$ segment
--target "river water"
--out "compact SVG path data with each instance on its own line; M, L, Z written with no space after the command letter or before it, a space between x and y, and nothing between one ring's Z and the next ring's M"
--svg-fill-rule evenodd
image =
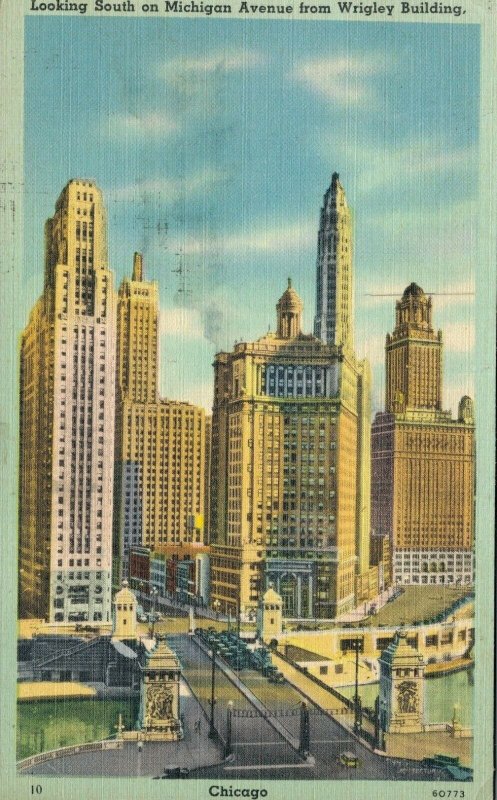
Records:
M450 722L453 716L454 704L459 704L458 719L463 725L473 725L472 713L473 709L473 701L472 670L464 670L447 675L425 679L425 723L437 723ZM359 686L359 692L363 705L373 708L375 700L379 692L379 683ZM338 689L347 697L354 697L354 686L349 686Z

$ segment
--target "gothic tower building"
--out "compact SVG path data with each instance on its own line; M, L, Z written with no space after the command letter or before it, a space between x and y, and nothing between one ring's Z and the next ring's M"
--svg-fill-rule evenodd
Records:
M111 623L111 580L116 319L112 275L107 266L106 217L100 189L89 180L71 180L59 195L54 215L45 226L45 276L43 293L33 309L21 340L20 373L20 494L19 511L20 615L42 617L53 623L84 621L91 623Z
M334 173L329 187L324 197L320 215L320 224L318 236L316 296L316 312L314 326L314 335L325 343L345 347L353 351L353 286L352 253L352 228L351 213L348 207L345 192L340 182L338 173Z
M396 304L396 323L393 333L386 336L386 412L377 414L372 427L372 527L376 536L389 538L392 552L394 582L409 584L471 584L473 579L474 508L474 416L472 400L466 396L461 399L457 420L442 407L442 332L432 328L432 301L416 283L411 283Z

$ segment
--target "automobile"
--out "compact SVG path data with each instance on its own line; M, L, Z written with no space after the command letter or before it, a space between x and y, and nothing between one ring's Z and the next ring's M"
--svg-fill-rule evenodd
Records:
M285 683L285 679L284 675L280 672L276 672L269 675L268 679L268 683L279 684Z
M137 616L137 620L142 623L147 622L147 616L143 613L139 613Z
M183 779L189 777L189 769L185 767L175 765L168 767L164 768L163 774L159 777L162 779Z
M350 752L342 752L339 757L339 762L344 766L350 768L356 768L359 763L358 759L356 755Z

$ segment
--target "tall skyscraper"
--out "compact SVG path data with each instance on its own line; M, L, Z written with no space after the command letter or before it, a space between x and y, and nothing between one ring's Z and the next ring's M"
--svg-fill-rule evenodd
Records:
M45 276L43 293L34 308L22 336L20 364L20 492L19 513L20 615L45 618L53 623L82 621L110 623L111 603L111 581L116 322L112 275L107 266L106 217L100 189L89 180L70 180L60 195L54 215L45 226Z
M442 403L442 332L434 330L432 324L432 301L416 283L411 283L396 304L396 322L394 332L386 336L386 413L377 414L372 429L372 526L376 535L389 538L393 554L393 578L397 583L428 584L472 583L473 578L474 504L474 416L472 400L466 396L461 399L457 420L452 418L451 411L444 411Z
M119 291L117 323L118 328L117 367L117 393L119 401L128 400L138 403L155 403L158 397L159 325L159 300L157 283L144 280L143 259L141 253L134 253L132 279L124 278Z
M302 303L291 282L277 304L277 328L253 343L238 343L232 352L216 355L211 458L210 538L212 546L211 595L223 610L254 614L259 597L271 581L282 596L285 617L332 617L355 606L357 589L369 591L369 527L370 455L369 450L370 384L368 363L357 361L352 350L352 319L340 316L339 332L323 333L324 340L301 332ZM329 285L336 285L328 270L327 254L333 234L331 222L330 199L340 193L339 208L346 208L343 191L335 174L325 198L318 243L318 292L322 291L324 262ZM334 223L340 230L349 224L348 211Z
M145 280L142 256L135 252L132 279L125 278L120 286L118 298L118 330L117 353L115 505L114 524L114 579L117 586L121 575L127 575L129 550L133 546L143 546L156 551L167 545L187 543L203 544L204 540L205 446L205 411L188 403L160 399L158 389L159 357L159 297L156 283Z
M316 309L314 327L314 335L325 343L340 346L353 350L353 286L352 255L352 221L344 189L340 182L338 173L334 173L329 187L324 197L320 218L317 254Z

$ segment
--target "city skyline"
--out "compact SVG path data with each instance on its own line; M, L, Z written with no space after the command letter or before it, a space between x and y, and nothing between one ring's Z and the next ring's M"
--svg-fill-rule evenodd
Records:
M7 0L5 27L5 264L5 564L14 558L15 585L5 587L5 789L31 779L31 791L45 793L48 780L98 798L103 778L132 795L251 792L276 795L294 792L354 794L354 787L392 798L414 781L437 794L485 784L491 769L489 714L481 711L492 670L490 617L493 489L493 327L495 231L491 223L495 21L483 6L455 13L356 6L290 14L253 6L252 13L212 14L146 3L108 4L109 10L18 9Z
M84 60L58 40L51 59L44 54L59 25L63 32L66 20L27 19L26 169L34 177L26 191L26 242L40 241L39 223L49 215L50 198L71 175L93 176L109 202L109 263L120 281L133 250L143 251L149 278L158 281L161 297L161 395L211 407L211 364L216 350L230 350L235 340L250 341L263 333L274 316L273 301L289 274L304 303L303 330L311 332L315 305L313 278L317 254L318 206L332 171L339 172L353 213L356 326L356 351L370 359L373 370L373 412L384 406L384 337L392 323L391 299L413 280L435 294L438 325L444 329L445 383L444 408L455 410L461 394L473 395L473 281L476 246L476 193L478 37L465 30L445 30L445 26L409 25L410 36L382 25L329 24L336 37L325 37L318 31L311 48L303 34L256 24L244 35L241 23L229 20L230 40L226 38L227 22L215 21L204 40L204 21L196 21L197 38L189 45L169 20L166 28L137 20L132 28L141 31L148 45L134 75L115 73L97 98L89 90L91 82ZM109 70L116 40L124 34L123 46L131 46L130 30L114 20L86 20L80 52L93 52L92 69ZM38 84L39 71L58 71L70 57L76 76L57 94ZM47 107L62 120L60 143L52 142L52 157L41 158L47 138ZM35 261L26 264L26 308L40 293ZM94 52L91 37L96 28L109 34L108 50ZM433 59L451 58L451 81L437 67ZM234 123L242 103L246 121L243 134ZM281 58L275 73L271 48L275 46ZM438 49L428 48L435 26ZM432 52L425 65L421 53Z

